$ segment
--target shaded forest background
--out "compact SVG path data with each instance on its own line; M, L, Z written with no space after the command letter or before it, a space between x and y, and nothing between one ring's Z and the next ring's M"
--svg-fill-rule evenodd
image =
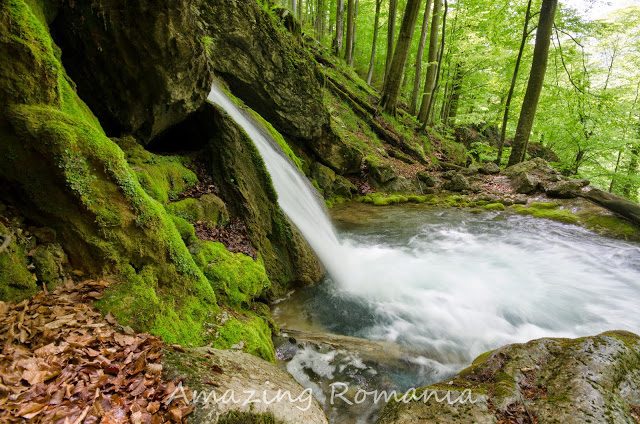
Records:
M305 37L330 50L383 95L378 109L414 115L417 130L429 128L465 144L471 158L482 161L495 161L503 165L526 159L525 150L539 149L564 175L590 179L594 185L636 201L640 184L639 166L640 138L640 7L633 6L619 10L600 20L588 20L582 13L555 0L484 1L472 0L289 0L278 2L263 0L266 9L286 8L298 23ZM529 82L541 73L532 67L539 31L540 15L545 5L552 8L548 54L542 75L543 82L539 100L532 111L522 111L523 104L532 105L525 97ZM513 155L510 147L522 143L514 138L521 116L531 112L533 128L526 135L522 153ZM406 53L394 55L406 45Z

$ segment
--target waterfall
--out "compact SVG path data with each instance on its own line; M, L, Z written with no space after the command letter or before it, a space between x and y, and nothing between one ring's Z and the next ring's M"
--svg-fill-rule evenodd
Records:
M278 200L280 207L302 234L332 277L337 278L344 263L339 253L342 249L334 228L328 215L323 201L304 175L299 171L262 126L257 123L235 104L221 88L214 84L208 98L213 103L221 107L250 137L263 159L278 196Z

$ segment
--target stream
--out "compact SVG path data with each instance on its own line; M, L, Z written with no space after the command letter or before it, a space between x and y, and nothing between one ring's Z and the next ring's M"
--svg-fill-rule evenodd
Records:
M277 192L282 209L303 234L329 273L323 283L294 292L274 305L274 318L283 330L283 336L276 338L277 357L300 384L312 389L332 422L373 422L380 405L335 403L330 395L333 383L342 382L351 390L405 390L445 379L469 364L477 355L509 343L522 342L541 337L579 337L616 329L640 332L640 314L636 313L640 292L640 245L602 237L579 227L502 212L484 212L477 214L461 209L438 209L417 205L378 207L348 203L333 210L330 218L314 188L286 157L274 141L215 85L208 99L222 107L249 134L263 158Z

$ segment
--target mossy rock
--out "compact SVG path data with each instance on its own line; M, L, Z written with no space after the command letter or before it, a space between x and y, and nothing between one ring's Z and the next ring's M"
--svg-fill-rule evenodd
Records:
M229 215L224 202L217 196L213 194L205 194L198 198L188 198L168 204L165 208L172 214L181 217L189 222L193 224L200 222L206 223L212 226L222 226L229 222Z
M5 36L0 41L0 51L15 62L10 68L13 75L8 76L4 65L0 71L0 92L5 101L0 104L4 118L0 124L0 156L4 158L4 166L0 168L0 181L15 192L20 203L16 205L24 215L36 224L53 228L71 261L88 274L115 274L118 282L108 289L98 306L105 312L112 312L120 322L142 331L150 331L170 342L201 345L207 338L205 325L217 311L215 295L208 281L194 262L171 219L162 206L145 192L118 145L108 138L91 112L78 97L59 60L59 51L49 36L42 2L13 0L2 4L0 28Z
M553 206L548 203L532 203L526 206L524 205L515 205L510 208L514 211L519 214L532 216L537 218L548 219L569 224L579 224L579 217L571 211L565 209L561 209L559 205Z
M489 203L484 205L483 204L483 209L490 211L502 211L506 210L506 208L504 204L500 203Z
M28 271L27 254L26 247L23 242L10 232L7 227L0 223L0 234L2 238L0 241L1 246L9 236L9 243L4 251L0 253L0 301L17 302L29 297L38 291L35 275Z
M32 253L32 260L35 267L35 272L38 282L45 285L49 291L53 289L62 282L65 277L63 267L68 261L65 253L59 245L55 244L38 245Z
M246 312L236 317L229 317L220 327L217 332L213 347L221 349L226 349L235 348L263 359L270 362L275 362L275 351L271 335L271 331L266 321L262 318L251 312Z

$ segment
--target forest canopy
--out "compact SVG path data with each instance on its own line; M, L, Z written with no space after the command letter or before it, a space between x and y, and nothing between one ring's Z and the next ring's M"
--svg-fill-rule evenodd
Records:
M625 2L629 6L612 9L611 13L597 13L607 2L595 0L569 2L553 0L484 1L476 0L288 0L268 7L285 7L297 18L305 35L342 58L365 80L381 92L380 110L397 113L397 108L416 117L416 128L430 127L453 139L469 128L489 136L466 147L476 159L514 164L526 158L525 149L543 149L553 164L566 175L586 179L606 190L637 201L640 184L639 165L640 145L640 4ZM549 48L542 47L536 66L534 53L541 42L541 26ZM549 23L542 26L546 6ZM529 115L531 130L523 121ZM511 154L511 145L522 151Z

